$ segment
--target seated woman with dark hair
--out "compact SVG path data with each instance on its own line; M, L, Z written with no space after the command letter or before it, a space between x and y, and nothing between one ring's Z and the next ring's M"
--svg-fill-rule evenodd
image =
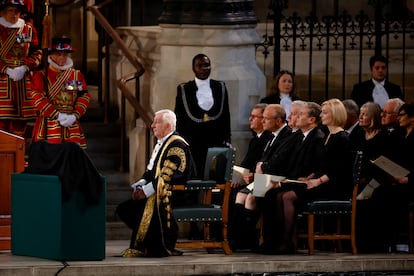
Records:
M402 232L407 232L408 204L414 201L414 164L413 160L414 152L414 117L414 104L404 104L400 109L398 114L399 124L402 129L400 136L396 142L391 144L387 144L387 150L384 155L409 171L409 175L394 177L389 176L383 180L382 185L375 190L371 198L372 212L375 216L370 218L371 235L372 241L381 246L375 250L389 252L395 250L395 246L399 239L398 235Z
M274 77L271 88L271 94L261 99L259 103L274 104L281 104L285 110L287 119L289 122L290 109L293 101L300 100L295 94L295 84L294 77L293 73L286 70L282 70Z

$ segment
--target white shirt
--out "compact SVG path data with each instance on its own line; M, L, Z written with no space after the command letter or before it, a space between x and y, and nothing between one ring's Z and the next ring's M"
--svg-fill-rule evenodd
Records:
M310 129L305 132L302 132L303 136L304 136L302 141L304 141L308 135L313 129L313 128Z
M372 79L372 80L375 85L372 95L374 102L378 103L380 105L381 109L383 109L385 104L389 99L388 93L387 92L384 87L385 81L385 80L378 82L376 80Z
M153 151L148 165L147 164L147 169L150 170L152 170L154 165L155 158L157 157L159 151L164 143L173 133L174 132L171 132L163 138L157 141L157 143L155 146ZM147 183L141 187L143 191L147 198L153 194L155 193L154 186L153 188L152 182L149 182Z
M197 86L198 90L196 91L196 95L198 102L198 104L202 109L207 111L211 109L214 103L212 92L210 85L210 77L205 80L201 80L197 78L195 78L195 82Z
M290 96L290 94L282 93L280 93L280 103L283 107L285 111L286 115L286 119L288 118L290 114L290 110L292 102L292 100Z
M353 130L359 123L358 120L356 123L349 127L346 131L349 135Z

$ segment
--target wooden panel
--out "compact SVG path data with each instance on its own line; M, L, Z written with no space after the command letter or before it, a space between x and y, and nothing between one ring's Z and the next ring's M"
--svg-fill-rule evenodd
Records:
M10 225L6 226L0 226L0 250L10 250L11 248L11 229Z
M17 172L24 172L24 166L25 142L23 137L18 136L0 130L0 250L11 250L11 235L10 231L11 219L11 174Z
M15 164L15 160L16 156L12 153L8 153L0 152L0 184L1 182L0 189L0 215L5 214L10 214L11 207L10 204L11 200L11 196L10 192L11 188L10 182L11 174L14 170Z

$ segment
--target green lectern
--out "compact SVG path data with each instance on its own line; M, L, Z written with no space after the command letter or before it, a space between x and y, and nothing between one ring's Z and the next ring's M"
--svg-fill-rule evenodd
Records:
M62 200L62 186L58 176L37 174L19 173L13 173L11 182L12 224L11 228L12 240L12 254L30 256L64 261L73 260L101 260L105 258L105 203L106 179L102 177L103 187L99 203L92 205L88 203L84 194L75 190L67 201Z

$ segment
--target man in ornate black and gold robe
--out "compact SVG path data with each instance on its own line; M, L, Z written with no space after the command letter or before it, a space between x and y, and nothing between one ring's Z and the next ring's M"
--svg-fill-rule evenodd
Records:
M151 126L155 136L158 140L148 164L147 169L141 179L130 186L133 188L132 198L118 205L117 209L117 213L120 217L132 231L130 246L123 254L123 257L163 257L173 255L178 255L182 253L174 249L178 234L178 227L172 213L172 191L171 186L175 183L183 183L194 174L194 167L188 143L184 139L178 135L174 134L176 126L176 118L175 113L170 110L161 110L155 113L154 121Z

